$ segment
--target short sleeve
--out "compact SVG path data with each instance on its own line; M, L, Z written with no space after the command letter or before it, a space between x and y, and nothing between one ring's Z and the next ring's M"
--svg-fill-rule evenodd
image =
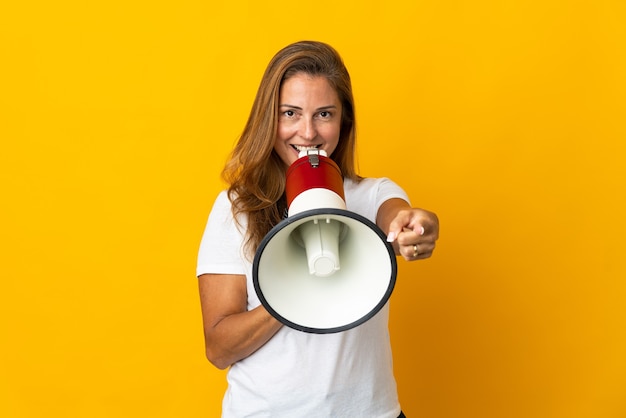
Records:
M391 180L387 178L381 178L377 179L376 198L375 206L377 211L384 202L390 199L395 198L401 199L406 201L410 206L410 201L408 196L404 190L401 187Z
M367 218L373 222L375 222L378 210L383 203L389 199L398 198L406 201L410 204L408 196L404 190L394 182L387 178L363 178L359 183L347 179L344 183L346 197L347 209L357 213Z
M226 191L222 191L217 197L211 210L205 230L202 237L198 255L196 275L209 274L245 274L246 270L242 255L243 236L234 220L231 209L231 204Z

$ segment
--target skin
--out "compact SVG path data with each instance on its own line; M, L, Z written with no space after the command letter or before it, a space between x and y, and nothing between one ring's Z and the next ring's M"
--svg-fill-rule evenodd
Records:
M284 82L281 90L279 108L279 121L277 135L274 146L275 150L287 167L297 160L299 149L312 147L323 150L330 156L337 146L339 140L342 114L341 103L336 92L324 77L313 77L303 74L297 74Z
M206 348L206 355L210 362L218 368L223 369L250 355L263 346L283 325L270 315L262 305L247 311L247 298L246 277L242 275L226 275L206 274L199 276L199 284ZM339 140L341 119L341 104L337 94L324 77L313 77L303 74L297 74L284 82L280 92L279 123L274 149L285 164L285 169L298 158L298 147L315 147L326 151L329 157L336 148ZM432 255L439 232L439 223L435 213L411 207L403 199L390 199L381 205L375 222L387 235L397 254L409 261L428 258ZM416 256L415 245L419 251Z

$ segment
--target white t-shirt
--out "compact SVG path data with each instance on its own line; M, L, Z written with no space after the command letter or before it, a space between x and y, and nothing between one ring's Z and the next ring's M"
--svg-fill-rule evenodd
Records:
M373 318L363 324L347 331L328 334L309 334L284 326L265 345L248 357L232 365L227 374L228 388L223 400L222 418L265 417L277 418L320 417L396 418L401 412L393 373L391 349L388 330L389 307L387 303ZM220 274L241 274L247 277L248 310L261 305L252 282L252 264L243 254L242 244L244 237L233 220L230 202L225 191L216 198L200 247L196 275L209 273ZM388 179L367 178L358 183L345 179L344 187L347 209L375 222L378 209L383 202L394 197L409 201L405 191Z

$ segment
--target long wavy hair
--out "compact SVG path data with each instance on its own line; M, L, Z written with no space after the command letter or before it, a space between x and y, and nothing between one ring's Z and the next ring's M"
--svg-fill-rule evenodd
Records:
M339 142L331 157L340 169L344 178L360 181L355 166L355 110L350 77L342 59L335 49L325 43L312 41L301 41L287 46L278 52L269 63L261 80L247 123L222 172L223 179L229 184L228 195L232 203L233 216L241 227L241 215L248 218L244 248L247 256L251 257L265 235L278 223L283 219L286 206L284 194L285 188L285 167L283 162L274 150L274 146L277 133L280 91L284 81L299 73L325 77L337 93L342 106L342 116Z

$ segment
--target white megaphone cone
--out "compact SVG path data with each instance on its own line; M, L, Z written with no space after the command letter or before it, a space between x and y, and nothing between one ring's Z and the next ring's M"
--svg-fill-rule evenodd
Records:
M346 209L342 177L338 166L319 149L300 152L300 157L287 169L286 194L289 216L273 228L262 241L255 255L253 266L253 283L260 301L271 314L284 324L298 330L313 333L329 333L347 330L363 323L375 315L390 298L395 283L397 268L395 254L384 233L371 221Z

